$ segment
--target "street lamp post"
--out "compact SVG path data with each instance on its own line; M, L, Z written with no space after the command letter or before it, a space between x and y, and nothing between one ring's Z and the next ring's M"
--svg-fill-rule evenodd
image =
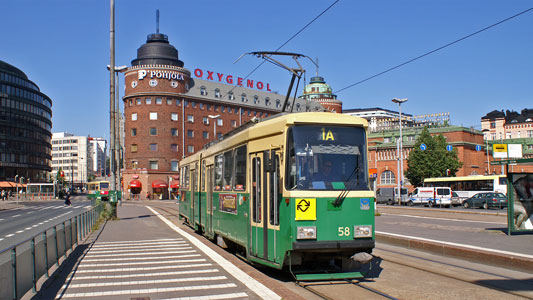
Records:
M401 104L408 101L407 97L402 99L394 98L393 97L392 102L397 103L398 103L399 107L399 120L400 136L399 149L400 165L399 176L398 193L398 197L399 205L401 205L401 189L403 185L403 179L404 181L403 174L403 146L402 125L402 117Z
M214 129L214 140L218 139L217 138L216 133L216 129L217 123L216 125L217 119L221 116L219 115L208 115L208 118L213 119Z
M19 176L20 175L15 175L16 192L16 201L18 205L18 185L17 180Z
M490 130L488 129L483 129L482 132L484 133L484 137L486 145L486 149L487 165L487 175L490 175L490 169L489 158L488 141L488 132L490 132ZM485 135L486 132L486 137Z

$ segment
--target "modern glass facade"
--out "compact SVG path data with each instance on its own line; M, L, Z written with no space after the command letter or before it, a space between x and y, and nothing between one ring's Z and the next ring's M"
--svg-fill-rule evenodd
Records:
M16 176L31 180L31 182L48 182L47 176L51 169L51 156L52 100L40 91L38 86L28 79L24 73L15 67L0 60L0 181L14 181Z

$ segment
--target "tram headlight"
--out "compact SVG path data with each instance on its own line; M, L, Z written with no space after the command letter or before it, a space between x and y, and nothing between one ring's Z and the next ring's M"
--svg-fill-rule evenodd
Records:
M372 237L372 225L365 225L361 226L354 226L354 238L361 238Z
M297 227L297 239L316 239L316 226L301 226Z

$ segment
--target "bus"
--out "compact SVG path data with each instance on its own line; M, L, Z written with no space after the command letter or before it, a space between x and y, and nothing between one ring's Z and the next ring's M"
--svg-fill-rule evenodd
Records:
M87 185L87 189L88 197L91 199L95 199L99 200L108 201L109 199L109 189L110 185L109 181L94 181L92 182L88 182Z
M447 177L426 178L424 181L424 186L429 187L450 187L452 191L456 193L459 198L468 198L480 192L497 192L507 194L507 179L505 175L471 175L469 176Z
M346 115L322 112L287 113L246 124L180 161L179 210L180 218L197 231L223 247L233 250L250 262L278 269L290 270L296 279L324 279L355 278L363 276L361 272L349 268L351 257L366 257L368 262L375 244L374 192L370 189L368 176L367 123L365 119Z
M32 200L51 200L55 198L55 188L54 183L28 183L26 186L26 193L28 198Z

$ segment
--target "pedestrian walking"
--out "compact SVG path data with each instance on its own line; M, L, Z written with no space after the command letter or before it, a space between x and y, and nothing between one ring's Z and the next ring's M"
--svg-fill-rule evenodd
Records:
M71 205L70 196L70 191L68 191L65 196L65 203L63 203L67 206L70 206Z
M6 199L6 194L5 190L2 190L0 194L2 201L5 201Z

